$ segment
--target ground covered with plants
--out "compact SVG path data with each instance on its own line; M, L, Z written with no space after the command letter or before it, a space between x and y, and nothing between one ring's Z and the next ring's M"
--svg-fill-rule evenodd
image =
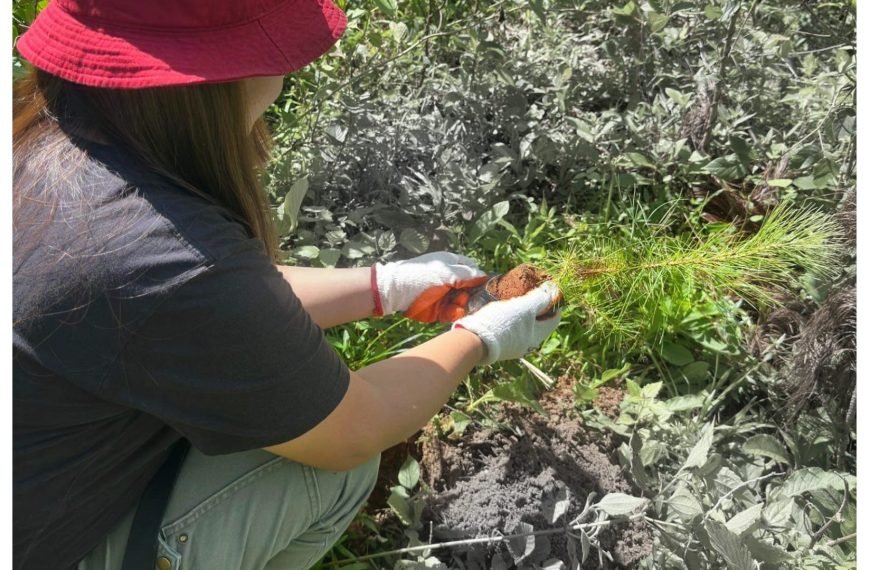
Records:
M381 479L367 509L320 566L324 568L847 568L856 566L855 388L855 5L851 2L739 2L730 0L530 1L375 0L346 3L350 29L330 56L287 79L284 94L269 116L276 134L276 158L268 174L288 263L334 266L362 265L443 249L466 253L495 274L528 262L558 273L566 258L584 267L583 279L569 279L562 325L540 350L522 360L475 370L445 409L416 437L384 454ZM355 367L389 356L444 329L389 317L330 331L333 343ZM790 226L767 223L780 207L798 216ZM594 286L595 271L624 275Z
M368 506L318 568L548 568L854 568L856 564L855 314L856 20L854 0L809 1L665 0L345 0L349 29L332 53L286 80L282 97L267 115L275 135L275 158L266 174L287 264L351 267L445 249L467 254L495 274L529 262L555 273L570 265L561 326L540 350L522 360L476 369L440 414L414 438L384 453L380 480ZM329 338L353 368L385 358L444 330L393 316L328 331ZM15 26L26 25L36 4L15 2Z

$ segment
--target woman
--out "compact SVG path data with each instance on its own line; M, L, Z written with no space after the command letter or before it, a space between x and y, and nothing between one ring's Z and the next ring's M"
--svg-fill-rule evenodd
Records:
M468 258L445 252L359 269L290 268L274 265L275 242L267 201L256 176L267 156L267 137L261 115L282 89L282 77L323 54L345 30L345 16L327 0L54 0L18 42L19 53L35 67L14 88L14 564L16 569L67 569L161 568L246 569L309 568L340 536L373 487L380 452L411 435L435 414L474 365L517 357L539 345L558 323L559 317L536 319L551 306L556 290L549 283L521 298L493 303L457 321L450 330L395 357L352 372L324 340L322 329L359 319L407 310L425 291L435 317L448 297L439 292L479 284L486 276ZM177 464L181 467L163 512L159 497Z

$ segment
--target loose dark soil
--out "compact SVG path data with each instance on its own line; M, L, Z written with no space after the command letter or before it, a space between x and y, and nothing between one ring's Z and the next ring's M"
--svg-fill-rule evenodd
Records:
M588 493L595 492L599 498L609 492L632 492L614 455L615 442L597 432L586 432L574 411L570 385L560 380L559 385L542 398L542 406L548 411L548 417L526 408L505 404L499 421L517 428L521 436L485 429L469 430L460 441L444 441L428 431L421 440L421 463L423 478L433 491L427 499L421 538L431 538L434 542L510 533L521 522L531 524L535 530L554 528L577 516L582 510ZM608 528L600 534L601 545L613 556L614 563L605 562L605 568L632 568L651 551L652 535L642 523L635 521ZM512 567L512 558L503 544L434 552L444 563L457 568L488 568L502 565L498 558ZM568 562L565 535L553 534L546 540L538 539L535 550L522 566L554 558ZM556 498L567 491L570 498L570 508L555 524L549 520ZM597 553L593 550L584 568L600 568ZM610 399L609 406L622 394L605 392Z

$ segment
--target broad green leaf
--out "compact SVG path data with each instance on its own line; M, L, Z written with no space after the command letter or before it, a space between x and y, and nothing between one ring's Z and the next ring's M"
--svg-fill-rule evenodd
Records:
M373 0L378 9L388 16L392 17L396 15L398 7L397 4L397 0Z
M401 231L398 243L411 252L419 255L425 253L428 249L430 242L429 237L417 230L412 228L406 228Z
M409 456L405 461L401 467L398 474L398 480L401 485L407 489L411 490L416 486L419 480L420 472L420 468L418 462L413 457Z
M332 124L325 128L326 134L336 142L340 143L344 143L346 139L348 132L348 128L342 125L338 124Z
M389 27L396 43L401 44L407 35L408 31L407 25L403 22L391 22Z
M782 463L790 463L789 453L781 443L775 438L766 434L759 434L749 438L744 444L743 448L746 452L754 455L758 455L770 458Z
M713 547L724 559L727 565L730 570L754 570L755 566L751 555L741 538L732 532L723 524L714 520L707 520L704 525L706 529Z
M815 179L811 176L803 176L793 180L793 184L798 188L802 190L812 190L816 188Z
M341 253L348 259L358 259L375 253L375 248L368 244L356 240L352 240L343 246Z
M701 407L704 402L704 396L700 394L689 394L682 396L677 396L665 401L664 404L668 409L674 412L684 411Z
M543 514L551 524L555 524L567 511L570 505L570 494L566 485L559 483L553 494L542 498L541 510Z
M724 463L723 457L717 453L711 453L706 462L700 467L699 467L697 472L700 477L708 477L717 473Z
M535 536L531 534L534 530L531 524L524 522L520 522L510 531L509 535L523 535L521 536L515 536L507 541L507 547L517 566L534 551L535 545Z
M608 382L623 375L629 371L631 367L630 363L625 363L621 368L617 369L610 369L603 371L599 380L596 384L603 384Z
M817 467L808 467L794 472L786 479L780 489L782 493L789 497L798 496L805 492L823 489L828 490L842 491L844 488L844 482L842 478L833 472L826 471Z
M471 418L465 414L458 411L454 411L450 413L450 417L452 421L453 432L460 436L467 428L471 422Z
M335 267L339 260L341 256L341 252L339 249L331 248L324 248L320 250L319 257L320 261L327 267Z
M707 338L698 341L701 346L715 353L730 355L736 355L738 352L738 348L727 344L715 338Z
M716 158L704 166L704 170L709 173L720 178L728 180L739 180L747 176L748 172L743 164L737 159L736 155L728 155L730 156Z
M762 510L764 507L764 503L757 503L738 513L726 522L726 528L737 535L741 535L748 530L760 520Z
M668 341L664 341L662 345L661 356L668 362L677 366L684 366L695 360L691 352L685 347L679 344Z
M643 398L652 399L656 398L660 391L664 382L660 381L644 385L641 389L641 393Z
M655 168L655 165L644 155L640 153L636 152L629 152L625 154L631 163L637 166L642 166L651 168Z
M391 493L387 503L405 525L410 525L413 520L413 510L409 502L410 497L407 490L402 486L396 486L391 488Z
M652 33L657 33L664 29L667 26L669 19L667 15L662 14L655 12L649 12L647 15L647 20L649 24Z
M749 164L754 157L753 149L747 144L745 140L735 135L729 136L729 143L732 149L745 168L748 168Z
M676 489L667 502L673 512L674 512L683 520L688 521L703 513L703 508L699 500L684 487L681 486Z
M530 407L542 414L546 414L537 398L530 394L529 387L523 378L518 378L511 382L499 384L492 388L489 393L491 399L514 402L520 404Z
M282 225L288 233L295 231L298 225L298 217L301 204L309 189L309 181L307 176L295 181L285 195L284 199L279 209Z
M789 162L790 168L801 171L807 170L815 165L823 156L823 152L818 146L812 145L807 145L802 147L797 151L791 155Z
M318 259L320 251L318 247L311 245L307 245L296 248L292 250L292 254L296 257L307 259Z
M665 88L665 92L668 97L680 106L683 107L687 106L690 100L690 96L671 88Z
M694 361L682 367L681 371L689 382L700 382L705 380L708 377L709 363L702 361Z
M712 423L706 423L702 429L700 437L689 454L687 459L682 468L685 469L702 466L706 462L708 453L713 441L713 433L714 429Z
M791 516L793 507L795 503L794 498L787 498L785 499L780 499L767 503L762 510L762 519L767 526L775 528L785 528L791 525Z
M792 184L793 180L785 178L786 179L770 179L766 181L767 185L772 187L787 188Z
M529 0L529 6L531 9L543 24L546 24L546 17L543 0Z
M636 497L622 493L608 493L595 505L610 516L623 516L628 515L645 508L648 502L647 498Z
M722 9L718 6L713 4L709 4L704 7L704 13L706 17L710 20L717 20L721 18L723 14Z
M825 188L836 184L838 170L836 164L832 161L826 158L815 164L813 171L813 180L816 188Z
M765 541L760 540L751 535L748 535L742 539L755 559L768 564L778 567L782 564L792 559L792 555L777 545L771 544ZM786 567L792 567L791 565Z
M469 232L470 244L473 244L495 227L502 218L509 212L510 206L508 201L503 201L496 204L491 208L483 213L472 225Z
M669 449L668 446L661 442L648 440L644 442L639 454L640 459L643 466L648 466L653 465L663 458L667 457Z
M618 450L623 456L624 463L627 463L630 468L631 477L636 485L642 489L646 489L650 488L651 483L643 465L643 461L640 456L643 443L639 432L633 432L630 437L629 446L623 443Z
M741 489L735 493L735 496L741 495L748 492L745 487L740 487L744 481L741 477L727 466L723 466L716 474L715 484L717 489L722 496L733 491L735 489Z
M636 15L639 9L637 4L634 0L630 0L621 8L612 8L612 14L619 16L631 17Z
M395 235L392 231L387 230L385 231L380 231L375 238L375 242L379 251L383 253L392 251L395 247L397 243Z

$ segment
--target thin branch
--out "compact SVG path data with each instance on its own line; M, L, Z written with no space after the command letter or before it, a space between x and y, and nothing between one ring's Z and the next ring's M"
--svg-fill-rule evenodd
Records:
M707 520L711 513L719 507L721 503L740 489L745 487L753 483L761 481L770 478L780 476L785 476L786 472L775 472L777 473L772 473L745 481L734 487L719 499L710 510L708 510L702 520L702 523Z
M830 541L825 544L826 547L831 547L856 538L858 533L852 533Z
M371 554L326 564L327 567L339 567L347 564L395 555L407 554L460 546L498 543L518 538L524 538L530 536L543 536L612 525L611 524L632 521L645 517L642 512L625 519L620 519L600 521L570 525L563 527L516 534L458 540L433 544L428 544Z
M847 480L843 476L838 473L835 473L843 480L844 486L844 490L843 499L839 508L835 514L829 518L821 528L813 534L809 545L811 549L821 538L823 533L832 525L835 520L839 518L846 506L849 495L849 488Z
M731 16L722 55L720 59L717 77L713 85L712 94L710 98L710 111L705 126L700 146L702 151L705 151L709 144L718 114L718 105L721 97L722 83L724 82L727 62L731 53L738 15L740 11L739 7Z
M846 44L844 43L812 50L794 52L790 55L804 55L822 52L840 48L845 47L851 47L850 44Z

